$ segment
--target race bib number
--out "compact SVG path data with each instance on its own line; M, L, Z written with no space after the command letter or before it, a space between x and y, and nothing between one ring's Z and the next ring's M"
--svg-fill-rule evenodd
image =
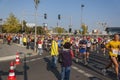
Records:
M118 50L112 50L113 54L118 54L119 53Z
M82 48L86 48L86 45L84 44L83 43Z
M42 44L38 44L38 48L42 48Z

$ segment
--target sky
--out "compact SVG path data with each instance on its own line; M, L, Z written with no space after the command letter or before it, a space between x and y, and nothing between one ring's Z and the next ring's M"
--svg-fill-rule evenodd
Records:
M55 27L57 24L58 22L58 25L64 27L62 28L68 29L71 22L72 26L72 29L75 30L75 29L80 30L81 20L81 14L82 16L82 22L86 24L88 27L89 32L94 29L103 30L104 30L103 26L101 26L101 23L106 23L108 27L120 27L120 0L40 0L40 2L38 6L37 13L37 25L43 25L43 23L47 23L49 28ZM0 18L1 18L5 21L7 17L8 17L10 13L13 13L19 20L20 21L25 20L29 23L35 23L35 5L34 0L0 0ZM47 13L47 18L45 21L44 17L44 13ZM58 14L62 15L61 16L61 20L58 20ZM84 6L81 11L81 7L82 3Z

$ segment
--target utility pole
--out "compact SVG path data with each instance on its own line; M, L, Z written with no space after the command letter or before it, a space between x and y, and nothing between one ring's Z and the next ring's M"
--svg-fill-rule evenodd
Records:
M23 30L24 24L23 22L24 18L24 10L22 14L22 19L21 24L22 22L22 32L23 34Z
M36 45L37 39L37 16L38 4L41 2L38 0L34 0L35 4L35 35L34 39L35 37L34 42L34 50L36 53L37 49Z

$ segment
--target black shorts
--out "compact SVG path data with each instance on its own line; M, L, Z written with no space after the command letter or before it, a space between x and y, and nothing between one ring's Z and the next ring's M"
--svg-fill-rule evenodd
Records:
M103 44L101 44L101 48L105 48L105 45Z
M120 62L120 55L118 55L118 62Z
M90 47L87 47L86 52L90 52Z

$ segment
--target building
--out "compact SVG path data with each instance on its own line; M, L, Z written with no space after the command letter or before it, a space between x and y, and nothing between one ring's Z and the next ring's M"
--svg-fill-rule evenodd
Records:
M106 27L105 31L109 34L111 34L120 33L120 27Z

